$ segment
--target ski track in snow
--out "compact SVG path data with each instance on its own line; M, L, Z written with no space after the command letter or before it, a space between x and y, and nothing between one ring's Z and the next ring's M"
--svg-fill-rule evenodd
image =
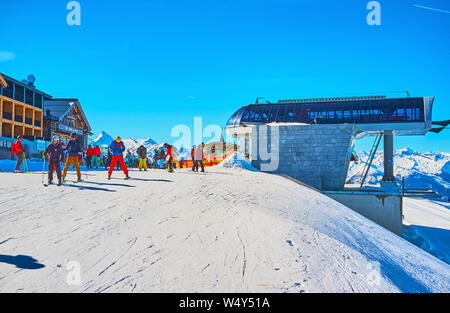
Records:
M171 174L163 170L131 171L130 175L136 179L119 182L123 174L119 172L112 173L115 180L106 181L106 172L97 171L89 172L88 181L60 187L56 186L42 187L39 173L20 174L0 173L0 292L299 292L450 292L450 266L327 197L279 176L243 170L209 167L207 175L196 175L188 170L178 170ZM36 269L21 269L4 260L18 255L30 256L46 267ZM67 284L67 263L77 261L81 267L81 286ZM381 266L380 281L373 285L368 267L373 262ZM68 180L73 180L75 173L69 172Z

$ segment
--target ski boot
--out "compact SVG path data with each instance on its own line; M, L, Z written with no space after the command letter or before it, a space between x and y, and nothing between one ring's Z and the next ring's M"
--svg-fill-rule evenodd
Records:
M65 181L65 176L63 176L61 178L63 184Z
M58 184L56 185L61 186L62 184L62 179L61 177L58 181Z
M111 174L108 174L108 175L107 179L110 180L111 178Z
M51 185L52 184L52 180L49 179L48 181L48 185Z
M78 177L77 182L82 182L82 181L81 177Z
M125 180L129 179L129 175L127 173L125 176Z

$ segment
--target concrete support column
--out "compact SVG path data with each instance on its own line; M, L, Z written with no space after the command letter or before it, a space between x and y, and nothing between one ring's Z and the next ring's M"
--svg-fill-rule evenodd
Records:
M384 131L384 175L382 181L385 182L393 182L395 181L394 174L394 162L393 141L393 132L391 131Z

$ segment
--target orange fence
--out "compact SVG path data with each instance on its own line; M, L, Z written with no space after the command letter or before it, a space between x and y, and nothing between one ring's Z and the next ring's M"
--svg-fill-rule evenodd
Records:
M219 155L210 155L204 156L203 161L205 167L215 166L216 165L220 163L229 156L235 152L235 150L231 150L227 152ZM187 160L180 161L177 163L179 168L190 168L193 166L193 162L190 158Z

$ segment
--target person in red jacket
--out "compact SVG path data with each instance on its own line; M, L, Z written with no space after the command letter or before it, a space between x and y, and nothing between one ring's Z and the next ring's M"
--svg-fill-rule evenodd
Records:
M173 155L172 146L168 144L165 144L165 146L167 150L166 155L165 153L165 158L169 157L168 161L168 172L172 172L174 171L173 166Z
M20 169L23 159L24 151L22 143L23 137L19 135L17 138L17 141L14 142L12 146L11 153L14 154L17 160L16 165L14 172L17 173L23 172Z
M93 148L92 155L91 167L94 168L94 164L95 162L95 166L97 170L99 166L100 157L101 155L101 151L98 145Z
M201 167L201 172L205 172L204 168L203 159L204 158L203 151L204 144L203 143L194 148L194 163L193 170L195 169L196 172L198 172L199 167L199 163Z
M89 145L86 153L86 164L87 168L91 168L92 166L91 167L91 162L93 154L93 149L91 145Z

